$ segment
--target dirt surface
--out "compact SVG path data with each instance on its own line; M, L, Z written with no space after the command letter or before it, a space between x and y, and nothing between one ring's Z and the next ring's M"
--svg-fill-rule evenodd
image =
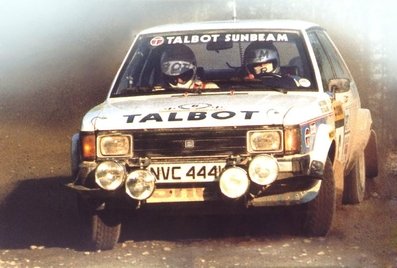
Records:
M8 127L0 130L2 147L0 168L3 172L0 188L1 205L0 212L0 267L55 267L60 266L73 267L83 265L87 267L124 267L128 266L143 267L268 267L320 266L361 267L397 267L397 153L390 153L379 177L369 183L369 196L362 204L355 206L338 206L332 232L325 238L309 238L296 235L291 217L282 209L268 209L241 216L231 215L209 216L179 215L146 215L126 222L120 242L113 251L88 252L82 241L74 194L66 190L63 186L69 180L69 140L74 126L57 129L38 128L28 124L16 125L8 124ZM3 160L12 155L13 159Z

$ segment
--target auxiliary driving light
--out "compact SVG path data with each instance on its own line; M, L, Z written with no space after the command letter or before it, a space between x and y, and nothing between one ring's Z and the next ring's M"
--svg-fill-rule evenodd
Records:
M155 188L155 176L150 172L144 169L140 169L132 172L127 177L125 186L126 188L126 193L131 197L137 200L144 200L150 197L152 194Z
M117 162L111 161L106 161L99 164L95 172L95 181L102 189L109 190L114 190L118 188L123 183L126 174L124 166Z
M278 175L279 171L279 167L276 159L269 155L258 155L250 162L248 170L249 175L251 180L256 183L260 185L266 185L270 184L275 181Z
M230 198L238 198L242 196L247 192L249 185L249 180L247 174L245 170L239 167L234 167L227 169L221 174L220 181L220 189L222 193L226 196Z

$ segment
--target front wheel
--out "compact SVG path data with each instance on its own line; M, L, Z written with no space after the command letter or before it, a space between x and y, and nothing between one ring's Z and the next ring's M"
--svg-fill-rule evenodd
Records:
M90 238L91 245L98 250L106 250L113 249L117 243L119 239L121 231L121 221L117 212L112 210L105 209L103 210L94 212L90 215L91 219Z
M316 198L308 203L304 205L305 209L303 215L303 224L302 228L304 233L309 236L326 236L331 228L334 214L336 206L336 199L335 182L333 169L331 160L327 159L324 170L324 175L321 184L319 192Z
M343 201L344 204L357 204L363 201L365 194L366 178L365 159L364 152L361 152L358 157L355 161L353 169L349 173L344 180Z

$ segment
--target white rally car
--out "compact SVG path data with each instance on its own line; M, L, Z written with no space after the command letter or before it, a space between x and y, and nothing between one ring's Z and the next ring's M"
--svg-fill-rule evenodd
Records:
M299 21L230 21L167 25L145 30L138 34L114 80L106 100L88 112L82 122L81 131L72 138L72 171L74 181L67 186L78 192L81 210L91 221L90 240L97 249L112 249L119 239L122 217L130 211L179 205L199 204L204 207L226 207L234 210L265 206L296 206L300 212L297 220L304 233L313 236L325 236L331 228L336 201L335 179L334 172L336 166L342 167L344 178L343 202L358 203L363 200L366 177L375 177L378 171L375 132L371 129L372 121L370 111L362 108L357 87L343 59L324 29L315 24Z

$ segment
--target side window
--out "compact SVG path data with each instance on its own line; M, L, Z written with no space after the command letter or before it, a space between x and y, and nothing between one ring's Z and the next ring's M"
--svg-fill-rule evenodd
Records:
M335 73L336 77L334 78L350 78L349 72L343 61L333 45L330 41L328 37L324 32L320 31L317 34L321 43L322 43L329 57L334 68Z
M317 35L315 32L309 32L308 34L310 42L313 48L314 52L318 65L321 74L322 82L325 91L329 90L328 89L328 82L329 80L334 78L334 73L332 68L331 63L321 44Z

